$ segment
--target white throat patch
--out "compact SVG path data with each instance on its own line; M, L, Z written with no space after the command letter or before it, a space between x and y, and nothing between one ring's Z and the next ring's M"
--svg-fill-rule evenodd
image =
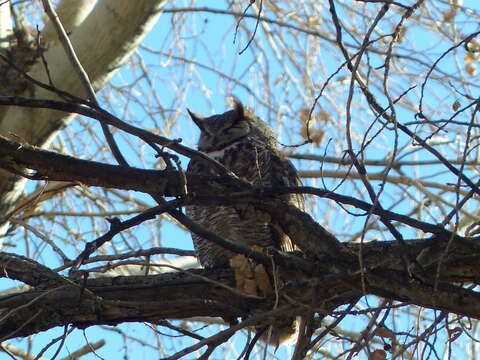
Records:
M217 161L221 159L224 155L226 151L236 146L238 146L238 144L234 143L220 150L211 151L209 152L205 152L205 154Z

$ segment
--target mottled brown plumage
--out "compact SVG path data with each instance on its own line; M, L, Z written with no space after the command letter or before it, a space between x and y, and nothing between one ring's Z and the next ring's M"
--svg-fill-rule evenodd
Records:
M270 127L254 115L239 102L235 101L233 110L206 118L201 118L190 112L192 119L201 130L198 149L221 163L239 177L255 185L270 187L281 186L299 186L299 181L296 171L291 162L278 151L276 138ZM252 207L238 208L227 206L189 206L186 211L188 216L207 229L227 239L250 247L255 246L262 248L272 247L285 251L291 251L296 249L290 238L265 214L258 213ZM230 260L235 254L195 234L191 234L200 263L207 268L228 266ZM298 324L290 317L280 325L276 323L272 329L270 342L276 344L283 341L285 337L293 335ZM206 175L214 175L215 171L205 163L197 160L191 160L187 172ZM303 209L303 196L293 194L282 196L284 201Z

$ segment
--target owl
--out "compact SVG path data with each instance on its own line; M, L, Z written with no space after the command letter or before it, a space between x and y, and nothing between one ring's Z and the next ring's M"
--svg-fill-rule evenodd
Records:
M299 186L299 180L294 166L278 149L276 137L270 127L235 99L233 109L224 113L204 118L198 116L189 111L190 116L201 132L197 149L219 162L240 178L256 186L274 187ZM271 247L284 251L298 250L292 241L271 218L259 215L252 209L241 209L229 206L196 206L186 207L186 214L198 224L228 240L256 249L265 249ZM228 267L231 260L236 254L217 245L195 234L191 236L200 262L205 268ZM287 318L283 324L274 324L270 336L270 343L278 345L294 335L299 325L295 319ZM204 162L192 159L188 166L188 174L216 175L215 170ZM304 204L302 195L290 194L279 198L303 210Z

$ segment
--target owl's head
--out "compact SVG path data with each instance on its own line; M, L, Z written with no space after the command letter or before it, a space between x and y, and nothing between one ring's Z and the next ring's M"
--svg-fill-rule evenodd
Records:
M217 114L209 117L203 118L193 113L189 109L188 111L193 121L199 128L201 132L198 144L198 150L206 153L221 150L239 141L247 139L259 141L265 145L274 147L275 139L272 131L269 126L259 119L249 110L244 108L243 104L238 99L233 99L233 109L222 114Z

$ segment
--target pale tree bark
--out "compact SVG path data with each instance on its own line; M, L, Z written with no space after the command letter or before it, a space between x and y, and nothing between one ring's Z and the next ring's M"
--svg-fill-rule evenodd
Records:
M95 0L63 0L57 5L56 11L66 32L70 34L83 23L86 18L91 12L97 1ZM52 22L48 20L48 16L45 16L45 25L42 31L42 37L48 42L58 42L58 36Z
M7 48L9 44L8 38L13 35L12 26L11 14L10 7L5 4L5 5L0 6L0 50Z
M58 7L59 14L69 35L74 48L95 89L100 89L127 58L156 22L166 1L162 0L101 0L93 7L95 1L63 0ZM0 113L0 133L8 136L12 135L24 142L43 147L48 146L58 130L65 126L72 117L63 113L42 109L28 109L20 107L11 107ZM68 59L61 44L54 39L56 35L51 26L47 24L45 29L47 44L47 49L43 54L48 70L40 57L27 73L35 79L44 83L50 83L57 88L81 97L85 97L81 82ZM0 171L0 222L3 226L0 232L4 233L8 218L22 192L24 182L19 177ZM57 97L51 92L34 85L29 85L22 95L41 99ZM8 18L9 9L8 3L2 7L2 17ZM8 25L1 31L2 35L8 33Z

